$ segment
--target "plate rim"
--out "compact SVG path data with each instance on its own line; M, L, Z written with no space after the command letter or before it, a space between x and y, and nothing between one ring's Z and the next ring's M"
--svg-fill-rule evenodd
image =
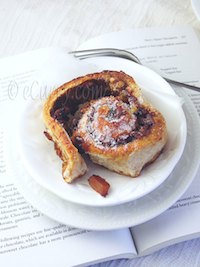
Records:
M96 207L106 207L111 206L118 205L132 201L133 199L127 198L119 203L118 202L117 204L115 199L114 204L113 201L102 202L99 203L98 200L100 198L97 198L97 202L86 202L85 200L84 204L81 200L77 199L71 199L62 195L61 197L66 200L76 204L85 205ZM152 70L148 68L129 61L129 64L134 64L136 69L146 69L147 71L147 75L151 75L152 74L157 78L163 83L163 88L165 84L165 86L169 92L170 95L176 95L176 94L170 85L158 74ZM27 166L29 172L33 174L29 165L28 163L27 165L27 160L24 156L19 143L18 141L18 148L20 152L20 154L24 162L24 165ZM183 140L185 143L186 135L186 121L185 116L183 111L184 121L183 126L185 129L185 137ZM178 156L178 158L176 164L180 158L182 153L183 153L184 146L183 146ZM134 199L137 199L141 197L142 197L146 194L150 193L151 191L155 189L156 188L153 188L146 193ZM48 186L47 189L51 191L53 193L59 195L57 192ZM123 62L127 62L127 60L115 58L112 59L119 61L118 60ZM46 187L46 185L37 179L35 180L42 185L44 187ZM166 179L167 179L167 176L163 179L161 183ZM159 182L159 184L155 186L157 187L161 184ZM104 60L103 56L100 60ZM19 134L18 136L18 140L20 140ZM180 107L181 111L182 109L181 104ZM17 124L21 126L21 123ZM173 166L172 171L173 169L176 166ZM20 121L20 116L19 119Z
M52 193L49 192L34 181L32 177L27 172L25 169L19 167L18 163L22 164L15 150L16 154L10 152L8 159L9 169L14 178L14 181L21 194L34 206L41 212L54 220L74 227L87 229L90 230L115 230L127 227L135 226L141 223L143 223L157 216L166 210L177 201L180 197L188 188L194 179L199 167L200 159L197 152L193 154L195 160L189 166L187 174L184 173L183 178L179 187L172 187L167 201L161 203L158 196L158 205L155 205L156 199L152 199L152 194L153 195L157 196L160 190L161 198L163 197L161 190L164 185L169 180L167 180L159 187L149 194L139 199L127 204L119 205L123 208L118 211L120 220L116 220L110 213L106 221L105 218L105 214L110 212L110 208L105 207L103 208L84 207L80 205L74 204L60 199ZM198 113L192 102L186 94L182 92L181 95L187 98L186 107L189 105L188 111L191 113L191 121L195 130L195 134L189 136L189 138L196 138L192 140L195 144L200 142L200 125ZM145 211L139 208L139 212L144 216L134 216L135 207L139 205L142 199L146 201L149 206L152 200L153 202L153 210L149 209ZM55 201L58 205L62 204L65 212L59 215L59 209L54 210L55 212L50 212L55 204ZM32 184L28 185L24 177L28 177L30 182L34 182L37 188L32 188ZM94 221L95 216L91 217L96 209L98 212L98 218ZM123 216L123 212L126 216L127 211L129 216L128 222ZM12 147L12 142L14 142L14 138L7 144ZM82 224L83 214L85 216L85 220ZM39 195L42 202L37 201ZM185 150L182 157L186 154ZM187 138L187 144L190 142ZM182 163L180 158L180 160L178 164ZM29 191L25 190L29 187ZM41 207L41 202L44 205ZM71 217L73 215L77 218ZM49 204L48 208L46 204Z

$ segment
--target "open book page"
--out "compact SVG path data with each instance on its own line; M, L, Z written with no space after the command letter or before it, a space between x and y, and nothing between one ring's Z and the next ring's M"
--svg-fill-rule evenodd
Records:
M124 49L134 53L139 58L142 63L160 74L171 79L198 85L198 72L200 56L198 51L199 49L199 41L194 31L191 27L183 26L176 26L170 27L157 27L133 29L121 32L115 32L96 37L86 42L79 47L79 49L97 48L104 47L112 47Z
M162 214L155 218L147 222L135 227L131 229L138 252L139 255L145 255L175 243L199 237L200 235L200 219L199 215L200 207L200 193L199 189L200 177L200 172L198 172L194 180L191 185L187 191L175 204Z
M147 222L135 227L131 229L134 239L139 255L143 255L148 254L157 250L175 243L187 240L194 238L200 237L200 219L199 215L200 207L200 192L199 188L200 178L200 169L196 176L191 185L184 195L173 205L169 209L159 216ZM199 108L200 106L200 94L199 96Z
M8 137L10 132L15 133L16 129L13 128L13 120L17 120L15 116L20 107L25 104L26 100L31 97L44 97L44 88L38 88L38 83L32 80L33 75L46 64L47 59L56 65L60 65L65 58L62 50L47 49L35 51L11 58L2 59L0 62L0 89L1 87L0 108L1 115L0 122L0 260L2 265L10 267L19 266L23 267L28 266L53 266L65 266L87 265L90 263L116 258L127 257L136 253L130 233L129 229L125 229L114 231L97 232L78 229L61 224L46 217L28 203L26 201L15 186L14 179L10 175L6 158L6 153L12 153L12 149L17 149L17 146L12 147L10 152L5 144L10 141ZM54 78L58 74L54 73ZM38 89L42 89L42 95L40 90ZM51 79L52 75L48 77Z
M151 30L141 29L141 32L138 32L138 36L137 41L132 41L133 45L129 44L128 49L138 56L143 64L154 70L162 76L167 77L171 79L191 84L198 85L199 83L199 76L198 72L200 56L199 48L200 46L199 41L193 29L189 27L170 27L168 28L152 28Z
M199 187L200 179L200 170L199 170L193 182L185 194L169 209L161 215L150 221L141 225L132 228L132 231L137 248L140 255L148 254L161 248L184 240L188 240L200 236L200 219L199 215L200 207L200 191ZM174 54L174 59L171 59L171 64L166 57L165 67L161 69L157 61L156 69L164 75L168 74L168 69L170 69L170 65L173 66L174 70L179 70L171 75L175 79L197 85L200 85L200 77L197 64L200 62L200 44L197 38L192 31L183 36L188 40L182 55ZM191 99L195 106L199 115L200 115L200 93L194 92L186 89L185 91Z
M107 34L88 41L79 48L83 49L101 47L116 47L129 50L139 57L142 63L155 71L161 75L172 79L195 85L200 85L199 63L200 61L200 43L193 29L186 27L161 27L163 28L137 29L123 32ZM199 172L190 188L184 196L166 212L155 219L141 225L132 228L133 237L139 254L149 253L166 245L177 242L179 240L194 237L196 233L200 233L200 219L198 215L200 210L200 191L199 187L200 177L200 172ZM186 92L192 100L200 114L200 93L198 93L185 89L185 94ZM177 90L184 90L183 88L177 88Z

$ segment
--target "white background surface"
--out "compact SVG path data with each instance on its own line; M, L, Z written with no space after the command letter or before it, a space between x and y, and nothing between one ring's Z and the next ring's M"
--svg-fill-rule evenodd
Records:
M51 0L1 0L0 13L0 34L1 38L0 47L0 57L11 55L42 47L53 46L64 46L69 50L75 49L79 45L86 40L97 35L109 32L140 27L175 25L189 25L194 27L200 37L200 23L197 19L193 11L189 0L117 0L113 1L105 0L69 0L63 1L59 0L55 1ZM112 263L102 264L96 265L99 267L113 266L114 267L137 266L154 267L172 266L179 267L191 267L200 266L200 239L197 239L175 245L146 257L129 261L116 261Z

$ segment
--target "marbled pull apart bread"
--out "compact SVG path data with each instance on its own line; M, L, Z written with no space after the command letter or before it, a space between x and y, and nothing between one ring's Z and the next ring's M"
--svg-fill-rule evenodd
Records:
M43 117L46 128L46 136L54 142L56 152L63 162L62 173L66 182L70 183L75 179L81 176L88 170L82 154L86 153L92 161L118 173L133 177L138 176L144 166L152 162L158 157L166 143L167 139L167 130L165 120L160 112L144 100L140 89L133 78L123 72L111 71L102 71L104 72L89 74L66 83L51 93L44 105L43 112Z

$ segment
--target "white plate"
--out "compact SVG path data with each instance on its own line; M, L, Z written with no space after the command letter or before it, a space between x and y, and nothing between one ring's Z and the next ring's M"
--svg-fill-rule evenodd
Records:
M167 144L162 154L155 162L144 169L138 178L132 179L129 177L117 174L95 164L88 163L89 171L83 177L72 184L67 184L63 179L61 173L61 161L57 156L53 147L53 143L47 140L43 134L44 128L41 116L42 106L42 101L37 100L29 102L22 114L19 122L18 141L20 154L25 165L28 171L37 182L45 188L63 199L79 204L93 206L108 206L121 204L141 197L150 192L160 185L169 175L179 160L184 148L186 137L186 122L184 113L182 109L181 102L169 85L158 75L149 69L127 60L116 58L97 58L89 61L98 65L98 70L110 69L111 70L122 70L134 77L139 85L144 89L144 94L149 101L162 112L166 120L169 135ZM106 198L102 197L93 190L89 185L87 180L91 174L96 174L105 178L111 186L111 190Z
M198 0L191 0L191 4L195 14L198 19L199 21L200 19L200 1Z
M195 176L197 172L200 161L200 150L199 146L200 140L200 134L199 117L193 105L188 97L184 93L180 94L185 98L184 110L186 115L188 128L187 139L186 145L184 151L180 160L169 177L157 189L145 196L137 200L121 205L109 207L92 207L74 204L64 200L53 194L38 184L25 169L20 158L17 149L13 150L16 144L13 135L10 136L8 146L11 146L9 151L13 151L9 155L10 158L8 164L10 164L9 169L20 192L30 203L40 211L49 217L64 224L80 228L95 230L107 230L116 229L133 226L144 222L151 219L160 214L172 205L185 192Z

